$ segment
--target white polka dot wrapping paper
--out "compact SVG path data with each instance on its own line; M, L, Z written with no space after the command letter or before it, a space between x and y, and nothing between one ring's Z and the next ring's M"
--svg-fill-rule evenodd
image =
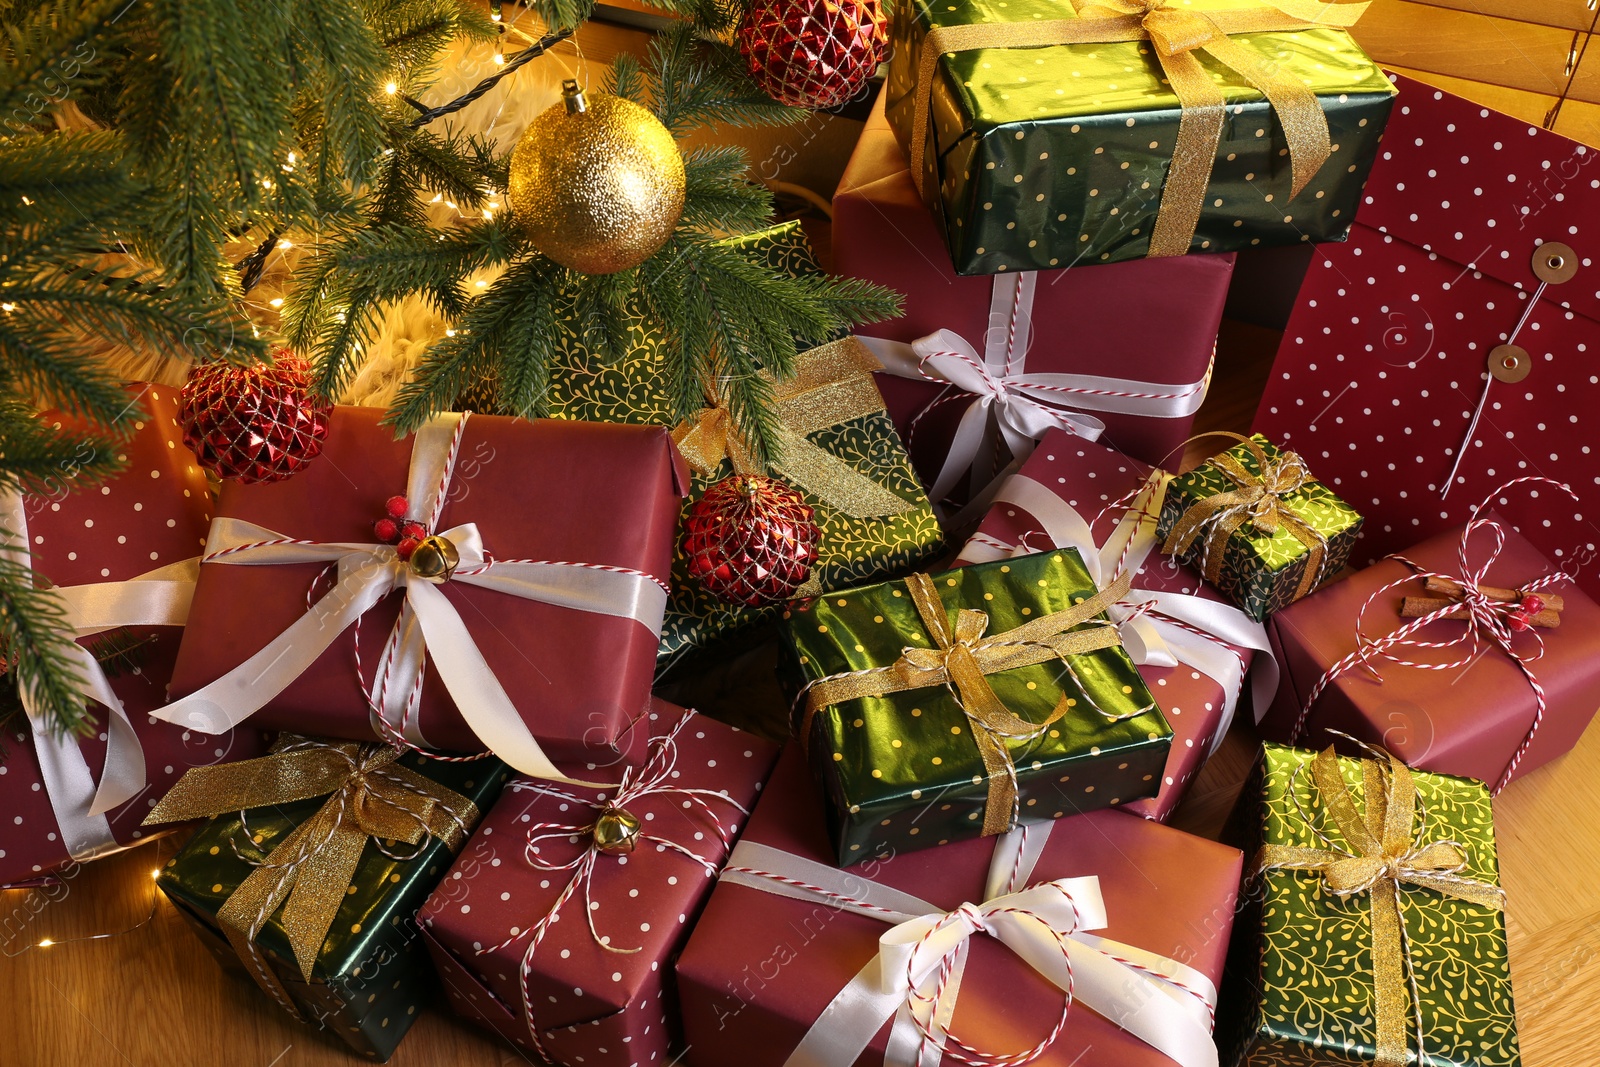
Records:
M125 469L100 485L68 487L72 471L48 480L22 502L33 566L57 587L70 588L122 582L199 555L213 507L206 479L181 437L177 390L140 385L129 392L145 410L131 438L117 447ZM87 807L87 799L52 795L26 724L5 737L0 773L0 884L14 884L48 876L73 863L144 843L165 832L139 827L150 807L190 767L256 756L263 751L259 731L244 728L219 736L202 735L149 717L164 704L182 629L175 626L137 626L83 637L82 644L91 651L107 640L130 646L126 666L105 669L111 689L123 703L145 760L145 789L88 823L97 823L96 843L73 854L72 835L59 824L56 804ZM96 732L75 740L84 765L97 783L103 776L108 748L108 712L101 704L89 703ZM84 427L57 412L42 417L68 432Z
M1578 507L1544 489L1497 499L1493 505L1557 566L1593 596L1600 592L1600 438L1594 427L1600 384L1600 152L1407 78L1396 77L1400 96L1348 243L1317 248L1252 427L1302 454L1322 479L1367 518L1350 563L1359 567L1468 520L1472 508L1511 478L1541 474L1572 485L1581 499Z

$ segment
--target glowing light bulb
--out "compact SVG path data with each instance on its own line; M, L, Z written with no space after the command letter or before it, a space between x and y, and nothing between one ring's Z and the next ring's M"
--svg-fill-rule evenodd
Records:
M39 942L37 947L42 948L47 948L54 944L53 940L49 938L45 938Z
M391 81L386 84L385 89L386 94L391 95L395 95L398 91L398 83Z

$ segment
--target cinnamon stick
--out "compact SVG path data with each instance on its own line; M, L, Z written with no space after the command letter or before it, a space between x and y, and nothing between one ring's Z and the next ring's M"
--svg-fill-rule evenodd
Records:
M1434 598L1414 596L1406 596L1403 601L1400 613L1401 618L1421 618L1453 604L1460 605L1457 598ZM1560 612L1549 606L1528 619L1533 627L1552 629L1560 626ZM1469 618L1469 613L1465 607L1459 607L1441 618L1453 620ZM1507 601L1521 598L1495 597Z
M1424 582L1425 590L1453 600L1461 599L1463 592L1462 587L1456 582L1446 579L1431 577ZM1491 599L1503 601L1520 601L1524 595L1522 591L1484 585L1479 587L1480 591ZM1560 612L1564 607L1564 599L1558 594L1549 592L1540 591L1533 593L1543 601L1545 609Z

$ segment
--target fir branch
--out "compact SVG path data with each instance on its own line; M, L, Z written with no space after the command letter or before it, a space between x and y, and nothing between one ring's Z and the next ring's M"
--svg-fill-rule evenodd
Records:
M0 451L5 457L5 466L0 471L0 487L52 500L62 499L80 482L90 484L102 481L126 466L115 443L107 437L39 418L31 405L16 399L0 399ZM137 416L141 411L136 399L124 394L129 410Z
M646 95L647 85L638 59L630 53L622 53L617 56L607 71L604 86L604 91L642 105L647 104Z
M362 17L360 10L353 5L307 0L292 5L291 21L296 41L311 46L303 52L319 68L310 86L323 112L323 136L337 156L341 172L347 180L360 183L383 146L384 125L381 113L373 101L372 94L391 59Z
M596 0L531 0L530 5L536 12L545 25L554 30L575 30L592 15Z
M708 231L743 232L758 228L770 222L773 212L772 195L766 188L749 181L745 176L749 161L743 150L735 146L700 146L684 153L685 181L685 203L680 225Z
M442 233L426 228L407 226L368 230L353 234L332 252L336 270L359 274L363 283L381 300L397 299L417 289L449 285L472 273L508 260L511 240L501 219L477 222L460 229Z
M693 27L686 24L667 29L652 42L648 63L654 84L652 107L660 121L677 135L697 126L726 125L786 125L803 119L808 112L776 103L741 74L742 65L736 51L721 43L698 41Z
M36 575L30 566L8 554L0 554L0 645L13 669L20 693L31 696L33 706L54 732L87 735L94 727L81 692L75 660L77 653L63 604L58 596L36 586ZM15 532L0 529L0 537L15 538Z
M121 627L97 635L89 641L86 647L109 679L140 672L148 658L148 651L157 638L151 634L140 635L125 627Z
M6 17L0 39L0 115L6 116L5 127L9 134L19 134L39 120L46 106L66 100L87 66L94 63L99 55L95 40L103 33L106 23L115 21L127 8L131 0L59 0L38 5L19 18Z

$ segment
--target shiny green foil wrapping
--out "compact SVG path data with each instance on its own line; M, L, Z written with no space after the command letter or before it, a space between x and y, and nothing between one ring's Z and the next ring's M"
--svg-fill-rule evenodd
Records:
M1308 563L1309 551L1287 528L1270 534L1257 531L1248 521L1231 536L1226 544L1217 588L1257 622L1292 603ZM1327 541L1323 580L1336 575L1345 566L1364 519L1321 482L1312 482L1282 500L1289 509ZM1209 461L1170 482L1158 522L1157 537L1164 540L1190 506L1200 500L1238 488L1236 482ZM1202 570L1207 538L1204 531L1179 559ZM1226 452L1253 473L1260 474L1259 464L1247 446L1241 443ZM1253 437L1271 463L1282 453L1259 433Z
M957 273L971 275L1121 261L1146 256L1169 168L1181 111L1148 41L965 51L940 56L926 130L912 130L914 84L924 39L931 27L1058 19L1072 14L1068 0L911 0L897 7L886 110L902 146L924 139L927 180L938 182L936 209ZM1290 68L1317 94L1328 122L1332 153L1309 185L1290 201L1290 164L1281 123L1260 92L1202 52L1195 54L1227 98L1228 112L1191 250L1214 252L1346 238L1396 90L1345 30L1316 28L1233 36L1243 48ZM1204 11L1256 6L1251 0L1188 0L1185 6Z
M1324 890L1316 872L1277 869L1266 872L1241 899L1219 1009L1217 1036L1225 1064L1240 1067L1308 1067L1374 1063L1376 1052L1370 906L1366 893L1343 899ZM1425 1062L1440 1067L1518 1067L1520 1061L1503 912L1415 887L1402 889L1402 916L1418 1001L1409 1010L1420 1010ZM1316 753L1268 743L1240 801L1230 831L1249 857L1265 845L1327 848L1319 833L1328 836L1339 849L1348 846L1321 808L1309 767ZM1490 794L1480 781L1415 771L1421 841L1455 841L1466 855L1463 877L1499 884ZM1359 806L1365 803L1359 759L1340 759L1340 772ZM1419 1062L1415 1017L1407 1025L1410 1064Z
M303 979L277 912L255 939L280 981L306 1017L338 1037L359 1055L379 1063L388 1059L422 1007L433 998L433 971L414 918L450 863L451 849L430 835L418 847L401 842L383 842L390 855L369 839L344 903L339 907L308 984ZM226 968L244 982L254 983L215 919L224 902L282 840L323 805L326 797L216 817L202 824L179 853L160 870L158 885ZM484 812L497 796L510 771L494 757L457 764L427 759L412 753L397 762L464 795Z
M941 683L927 688L845 701L818 711L804 743L826 800L829 826L840 866L980 835L989 784L969 723L952 690ZM1155 795L1171 743L1171 728L1121 645L1069 657L1071 673L1057 659L986 676L1002 704L1024 720L1043 722L1064 694L1074 702L1070 711L1036 737L1006 742L1018 776L1019 822L1035 823ZM792 694L822 677L892 664L906 646L933 647L903 580L839 592L792 604L782 628L785 682ZM1077 551L1066 549L961 568L932 575L953 625L959 609L977 609L989 615L985 636L1000 634L1097 593Z
M805 493L820 530L818 563L813 573L824 589L848 586L909 572L942 548L942 531L890 418L881 410L808 435L809 440L916 507L896 515L860 518L841 513ZM675 426L673 408L662 384L667 377L660 335L640 325L624 359L612 364L571 331L564 332L558 361L551 367L548 400L550 417L588 421ZM688 560L680 551L674 560L658 662L660 674L679 673L698 659L692 656L777 617L778 607L755 609L730 605L710 595L688 573ZM795 275L821 273L797 221L729 240L760 251L769 270ZM727 460L710 479L697 476L686 509L714 482L734 473Z

